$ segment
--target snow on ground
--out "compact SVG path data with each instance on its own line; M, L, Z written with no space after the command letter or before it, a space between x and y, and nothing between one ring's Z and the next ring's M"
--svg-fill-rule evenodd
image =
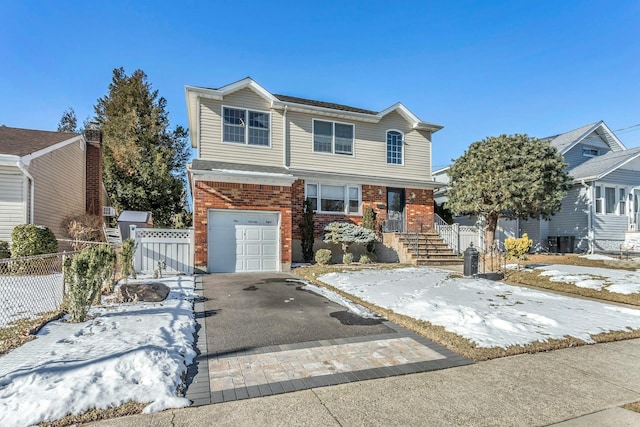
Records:
M286 281L298 282L303 285L303 289L320 295L335 303L347 308L351 312L363 318L378 318L377 315L366 308L326 288L317 286L310 282L293 279L289 279Z
M566 265L556 264L558 265L550 265L536 266L535 269L545 270L540 275L548 276L551 281L570 283L580 287L601 290L605 289L610 292L624 294L640 293L640 271L630 271L626 270Z
M405 268L388 270L368 270L353 272L331 273L320 276L319 280L362 299L400 314L442 326L448 331L458 334L485 348L527 344L552 339L562 339L568 335L593 343L590 335L610 331L625 330L629 328L640 329L640 310L568 297L509 285L484 279L471 279L449 278L449 272L431 268Z
M606 255L600 254L590 254L586 255L583 255L579 257L584 258L591 260L617 260L617 259Z
M152 280L164 283L172 289L166 301L155 303L108 304L90 309L92 319L83 323L51 322L42 329L35 340L31 341L0 358L0 425L5 427L31 425L42 421L59 419L69 413L78 414L90 409L116 407L128 401L148 402L145 413L191 405L189 400L176 396L177 387L182 383L181 376L194 358L193 339L195 324L193 311L194 283L193 276L176 276Z

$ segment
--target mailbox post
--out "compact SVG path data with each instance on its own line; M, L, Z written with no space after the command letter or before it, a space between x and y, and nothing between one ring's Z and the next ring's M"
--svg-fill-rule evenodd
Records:
M474 247L472 242L470 245L464 252L464 258L463 275L466 277L474 276L478 274L479 251Z

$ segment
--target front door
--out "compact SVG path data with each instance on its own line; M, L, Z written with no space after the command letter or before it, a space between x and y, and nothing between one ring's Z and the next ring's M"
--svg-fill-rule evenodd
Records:
M404 218L405 204L405 190L397 188L388 188L387 191L387 232L404 232L405 230Z

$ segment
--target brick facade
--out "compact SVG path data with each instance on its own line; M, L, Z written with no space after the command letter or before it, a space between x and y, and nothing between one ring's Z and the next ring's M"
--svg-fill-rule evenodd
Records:
M207 211L211 209L254 210L279 211L281 224L280 237L281 250L280 255L280 263L285 264L290 264L292 259L291 251L292 231L292 194L291 187L251 184L196 181L193 196L194 202L193 223L195 231L195 266L200 267L206 266L208 261L208 242L207 238L208 220Z
M85 210L88 215L103 216L102 208L104 204L103 198L102 177L102 157L101 134L100 130L94 129L87 129L85 132L85 138L87 142L86 147L86 167Z
M300 225L302 221L304 196L304 180L298 179L290 186L277 186L249 184L196 181L193 194L194 202L193 222L195 230L195 266L206 267L208 260L207 215L208 209L256 210L279 211L281 215L281 224L280 237L281 247L280 262L284 265L292 263L292 242L301 240ZM433 227L433 190L406 189L406 210L408 230L413 231L421 227ZM369 206L373 207L379 226L386 218L386 187L382 186L362 185L362 210ZM361 225L363 219L362 215L324 214L314 214L315 237L320 238L327 223L335 221L350 222Z

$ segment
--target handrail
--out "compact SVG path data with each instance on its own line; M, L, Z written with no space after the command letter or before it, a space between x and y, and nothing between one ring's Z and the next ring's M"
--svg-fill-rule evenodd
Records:
M459 243L459 225L455 223L453 224L449 224L444 220L436 213L434 213L434 226L440 237L454 252L457 256L460 252Z

